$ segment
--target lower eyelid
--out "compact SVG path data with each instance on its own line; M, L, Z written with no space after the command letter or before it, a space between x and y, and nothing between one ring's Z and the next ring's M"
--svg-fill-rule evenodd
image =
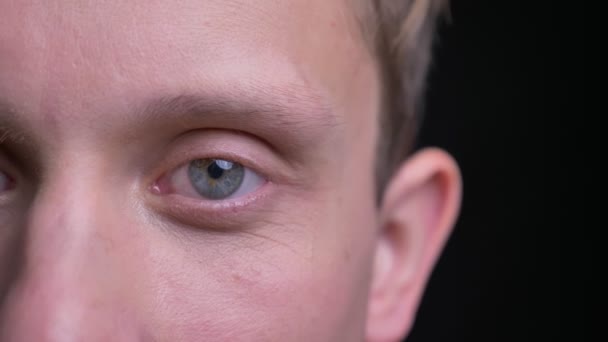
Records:
M260 209L274 205L270 203L276 190L271 181L266 182L250 194L227 200L216 200L198 199L172 193L161 196L150 195L148 204L160 215L176 224L197 229L212 230L232 230L245 228L260 218L260 213L266 212Z

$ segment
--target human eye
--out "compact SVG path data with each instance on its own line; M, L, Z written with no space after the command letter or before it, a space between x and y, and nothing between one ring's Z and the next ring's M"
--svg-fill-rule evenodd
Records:
M12 179L8 174L0 169L0 196L5 193L6 193L12 189L14 181Z
M258 138L245 133L223 130L197 130L185 134L173 140L161 153L160 158L152 162L153 166L143 178L146 206L164 222L208 230L241 230L250 228L258 222L266 220L278 202L293 187L294 169L280 158L272 148Z
M0 209L5 205L11 202L14 198L15 191L18 185L17 179L15 176L16 174L14 169L10 167L11 165L6 163L2 156L0 150Z
M6 195L14 189L16 185L16 178L14 177L15 173L15 169L11 167L11 164L5 156L2 149L0 147L0 197Z
M250 168L243 165L237 161L226 158L204 158L200 159L195 159L190 161L164 176L157 184L157 190L164 194L171 194L183 196L193 199L197 199L209 201L217 201L234 199L246 196L254 192L266 182L266 179Z

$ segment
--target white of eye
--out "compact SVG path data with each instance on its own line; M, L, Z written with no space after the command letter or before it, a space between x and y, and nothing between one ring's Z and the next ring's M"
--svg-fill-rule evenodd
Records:
M259 175L255 172L248 168L245 168L245 172L243 181L237 191L225 199L229 199L238 198L250 194L256 190L266 182L266 179Z

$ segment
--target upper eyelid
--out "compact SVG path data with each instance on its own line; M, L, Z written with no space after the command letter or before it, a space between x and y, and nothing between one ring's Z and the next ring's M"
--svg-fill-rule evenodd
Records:
M257 169L258 165L251 165L254 164L246 158L244 158L236 153L229 152L225 154L216 154L218 153L206 155L205 153L201 153L201 157L190 159L183 163L178 166L178 168L186 166L191 162L195 160L207 159L220 160L224 160L237 163L241 165L246 168L250 169L257 173L261 173Z
M293 173L292 167L287 163L282 161L270 148L254 137L238 132L214 129L202 129L188 132L172 141L173 148L164 153L168 156L158 163L158 167L152 173L151 184L168 174L177 170L193 160L202 159L223 159L236 162L251 170L268 181L275 182L287 182Z

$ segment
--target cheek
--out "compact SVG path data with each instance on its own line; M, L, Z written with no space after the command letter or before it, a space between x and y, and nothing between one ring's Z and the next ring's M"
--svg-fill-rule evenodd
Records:
M140 260L145 260L144 267L139 266L138 274L143 275L140 297L147 328L159 339L192 341L199 340L316 340L321 341L342 338L341 332L353 330L352 326L361 326L367 292L371 246L368 235L360 234L368 227L354 226L355 222L340 214L328 198L318 199L296 209L284 207L280 212L299 213L297 217L290 215L275 218L267 226L255 233L214 234L199 232L178 237L154 228L155 234L147 236Z
M257 254L232 251L226 251L204 244L199 251L192 253L183 253L175 251L158 263L159 267L151 272L155 274L153 290L147 303L154 303L149 314L156 319L153 325L159 334L171 339L188 341L207 340L249 340L262 339L284 335L289 328L285 310L290 304L289 300L294 294L294 287L289 280L289 275L281 271L284 265L266 260Z

